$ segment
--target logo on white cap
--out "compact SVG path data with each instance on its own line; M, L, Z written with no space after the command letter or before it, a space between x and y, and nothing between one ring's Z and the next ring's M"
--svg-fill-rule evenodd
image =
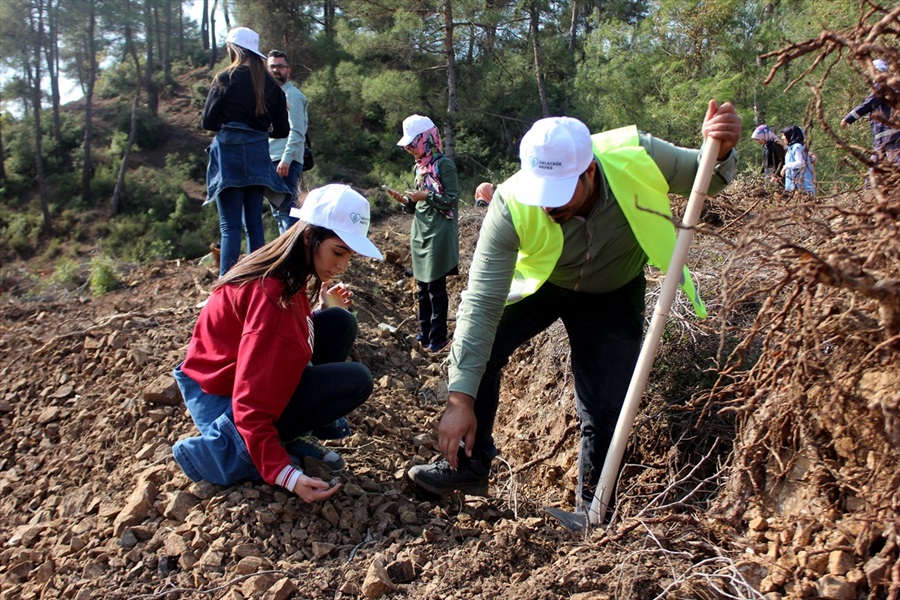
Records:
M367 237L370 220L370 206L368 200L347 185L339 184L330 184L310 191L300 209L291 208L290 215L310 224L331 230L356 253L373 258L382 259L382 254Z
M516 178L515 199L523 204L553 208L565 205L570 201L579 177L594 159L592 141L587 126L579 120L568 117L552 117L538 120L525 135L520 144L520 158L521 170Z

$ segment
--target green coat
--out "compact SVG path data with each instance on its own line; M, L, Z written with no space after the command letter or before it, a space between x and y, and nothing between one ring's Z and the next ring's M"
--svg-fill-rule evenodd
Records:
M459 195L459 185L456 166L451 159L443 156L437 161L437 169L443 190L443 196L430 191L426 200L405 206L405 211L414 215L410 233L410 244L414 277L418 282L429 283L449 274L455 274L459 263L458 203Z

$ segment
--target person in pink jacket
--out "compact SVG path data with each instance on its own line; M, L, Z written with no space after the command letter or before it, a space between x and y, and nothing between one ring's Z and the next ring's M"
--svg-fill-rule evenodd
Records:
M301 220L279 237L243 259L217 281L198 318L184 360L173 373L199 435L180 440L173 447L174 457L189 478L224 485L257 479L286 488L310 503L330 497L341 487L303 474L302 456L316 455L308 437L309 432L344 416L367 400L374 386L370 369L358 363L346 362L357 332L356 318L348 311L353 295L347 286L330 283L346 269L353 253L380 259L382 255L367 237L370 216L369 201L346 185L333 184L311 191L296 215ZM343 467L343 461L332 450L331 457L318 455L335 471ZM320 306L313 311L309 299L317 299Z

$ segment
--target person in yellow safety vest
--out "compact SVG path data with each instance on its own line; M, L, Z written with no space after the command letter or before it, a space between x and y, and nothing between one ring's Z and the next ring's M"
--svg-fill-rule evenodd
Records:
M665 270L676 236L666 193L689 195L698 168L701 151L676 146L630 127L593 136L581 121L566 116L537 120L520 143L521 170L497 187L483 223L458 312L449 371L450 397L439 426L439 447L444 457L438 462L413 466L407 474L416 487L441 496L456 492L487 496L491 461L497 453L492 432L499 401L501 372L514 350L561 319L568 334L581 436L575 511L585 511L589 507L640 350L645 308L644 266L649 260ZM721 140L720 152L708 194L717 194L735 177L737 158L735 148L741 133L741 120L733 106L710 101L702 126L703 137ZM699 316L707 313L685 268L682 284Z

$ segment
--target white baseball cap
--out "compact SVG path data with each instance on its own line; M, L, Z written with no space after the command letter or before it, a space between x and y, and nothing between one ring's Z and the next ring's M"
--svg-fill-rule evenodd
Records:
M416 136L436 126L431 119L425 116L415 114L404 119L402 126L404 136L397 142L397 146L407 146L414 140Z
M226 38L226 43L230 43L253 52L261 57L265 60L267 57L259 51L259 35L254 31L245 27L236 27L228 31Z
M873 59L873 65L877 71L882 72L888 72L888 64L882 59Z
M516 180L515 199L523 204L551 208L563 206L571 200L579 177L588 167L594 159L591 137L587 126L577 119L568 117L552 117L538 120L523 137L520 146L520 157L521 169Z
M383 259L382 254L367 237L370 221L370 206L367 199L347 185L339 184L329 184L311 191L300 208L291 208L290 215L312 225L320 226L334 231L342 241L356 253L372 258Z

